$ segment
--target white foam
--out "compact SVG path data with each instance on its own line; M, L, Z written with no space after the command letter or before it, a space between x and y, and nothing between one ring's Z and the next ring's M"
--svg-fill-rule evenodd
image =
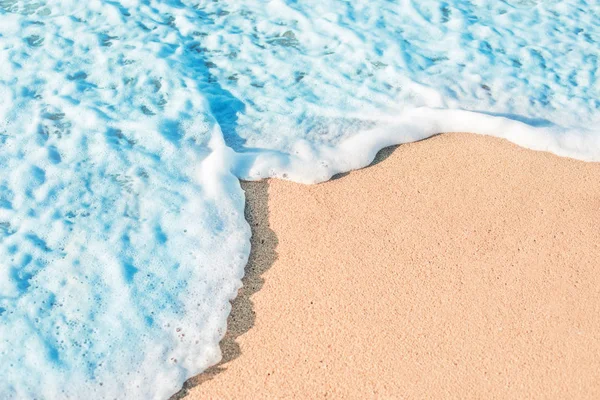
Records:
M185 380L219 361L219 342L248 257L250 230L243 217L244 199L237 179L283 178L308 183L327 180L334 174L367 165L381 147L425 138L439 132L466 131L503 137L523 146L585 160L600 160L600 85L598 81L598 45L600 41L600 6L596 1L574 0L557 1L509 0L448 1L234 0L111 0L0 0L0 328L0 398L165 398L177 391Z

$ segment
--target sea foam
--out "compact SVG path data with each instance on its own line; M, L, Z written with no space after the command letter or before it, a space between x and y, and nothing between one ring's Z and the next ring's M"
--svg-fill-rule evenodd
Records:
M169 398L186 379L220 361L219 341L224 333L231 300L237 293L249 252L250 230L243 217L244 199L238 180L276 177L308 183L324 181L336 173L368 165L381 147L425 138L439 132L466 131L503 137L523 146L585 160L600 160L600 85L598 81L598 49L600 42L600 5L596 0L362 1L336 0L161 0L0 0L0 329L0 398Z

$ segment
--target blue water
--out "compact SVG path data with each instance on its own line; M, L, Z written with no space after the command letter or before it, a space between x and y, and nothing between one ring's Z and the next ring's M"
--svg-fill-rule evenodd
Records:
M0 399L125 398L169 398L185 380L220 361L219 342L248 257L250 230L243 216L244 196L237 180L275 177L309 183L324 181L336 173L367 165L381 147L421 139L440 132L467 131L503 137L523 146L585 160L600 161L600 86L599 82L600 2L579 0L448 0L397 1L301 0L161 0L0 0L0 373Z

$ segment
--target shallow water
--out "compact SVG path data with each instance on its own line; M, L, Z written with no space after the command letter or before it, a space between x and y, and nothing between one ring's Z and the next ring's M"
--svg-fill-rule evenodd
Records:
M332 175L368 164L380 148L449 131L469 131L503 137L523 146L587 160L600 160L600 85L598 81L598 48L600 41L600 5L595 1L572 0L564 1L399 1L287 0L217 1L154 0L88 1L0 0L0 293L0 398L165 398L179 389L185 380L219 361L218 343L225 330L230 301L236 294L249 252L249 229L243 217L244 199L237 179L276 177L311 183L329 179Z

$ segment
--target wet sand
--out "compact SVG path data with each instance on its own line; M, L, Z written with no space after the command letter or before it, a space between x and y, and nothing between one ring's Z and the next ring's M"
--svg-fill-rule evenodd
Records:
M374 165L320 185L306 186L277 180L242 184L247 194L247 217L253 228L252 251L243 288L234 303L227 335L222 343L224 362L191 380L177 397L191 399L353 398L600 398L600 166L524 149L503 140L470 134L445 134L423 141L381 151Z

